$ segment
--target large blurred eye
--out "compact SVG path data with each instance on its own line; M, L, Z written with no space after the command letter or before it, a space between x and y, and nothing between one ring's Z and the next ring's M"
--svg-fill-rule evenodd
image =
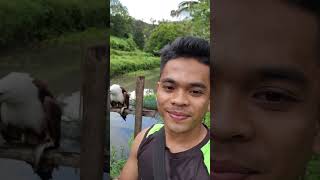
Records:
M266 88L268 89L261 90L253 94L253 97L256 102L262 105L267 108L269 108L273 110L281 110L291 104L300 101L297 97L288 91L282 89L272 88Z

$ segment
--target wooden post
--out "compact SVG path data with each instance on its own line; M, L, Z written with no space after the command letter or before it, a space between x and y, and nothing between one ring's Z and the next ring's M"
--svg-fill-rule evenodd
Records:
M137 78L136 85L136 96L135 117L135 124L134 133L134 137L141 131L142 125L142 117L143 105L144 87L144 76L140 76Z
M106 109L107 105L106 84L107 75L109 74L109 54L108 56L109 47L105 46L95 46L87 49L86 59L83 65L83 83L82 87L83 103L83 113L81 137L80 166L80 180L101 180L103 177L104 153L106 126Z

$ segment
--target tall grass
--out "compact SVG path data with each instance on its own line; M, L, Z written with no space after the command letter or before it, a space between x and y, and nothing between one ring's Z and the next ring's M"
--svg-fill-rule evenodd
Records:
M111 50L110 60L111 60L110 66L111 68L110 76L113 77L117 75L135 71L142 70L147 70L155 68L160 66L160 58L147 53L142 52L137 50L137 51L130 52L114 50Z

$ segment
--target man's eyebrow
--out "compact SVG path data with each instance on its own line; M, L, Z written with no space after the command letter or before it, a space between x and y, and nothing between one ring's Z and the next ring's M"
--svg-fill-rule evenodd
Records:
M176 83L176 81L175 81L171 78L165 78L159 81L162 83Z
M288 81L294 83L298 85L305 86L307 85L307 79L304 73L296 68L288 67L263 67L256 69L256 74L262 81L269 80L275 80Z
M189 84L191 85L189 86L194 87L199 87L200 88L207 89L207 87L205 86L206 85L200 82L194 82Z
M207 89L207 88L204 83L198 82L193 82L189 83L189 86L192 87L197 87L205 89ZM165 78L159 81L162 83L171 83L176 84L177 82L171 78Z

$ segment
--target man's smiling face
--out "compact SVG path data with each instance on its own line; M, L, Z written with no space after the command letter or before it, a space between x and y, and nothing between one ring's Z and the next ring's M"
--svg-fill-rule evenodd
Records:
M215 5L214 34L213 71L212 76L213 88L213 117L211 135L213 142L212 157L213 167L212 178L216 180L295 180L303 174L305 165L314 151L319 150L319 126L320 118L319 114L320 92L319 84L320 68L317 58L316 46L318 40L318 25L315 17L307 12L283 2L266 0L259 1L253 0L216 0Z
M209 66L201 63L192 58L181 58L173 59L167 62L161 74L160 80L157 87L157 95L158 109L165 122L167 129L172 132L177 133L185 133L200 125L204 115L208 110L210 95Z

